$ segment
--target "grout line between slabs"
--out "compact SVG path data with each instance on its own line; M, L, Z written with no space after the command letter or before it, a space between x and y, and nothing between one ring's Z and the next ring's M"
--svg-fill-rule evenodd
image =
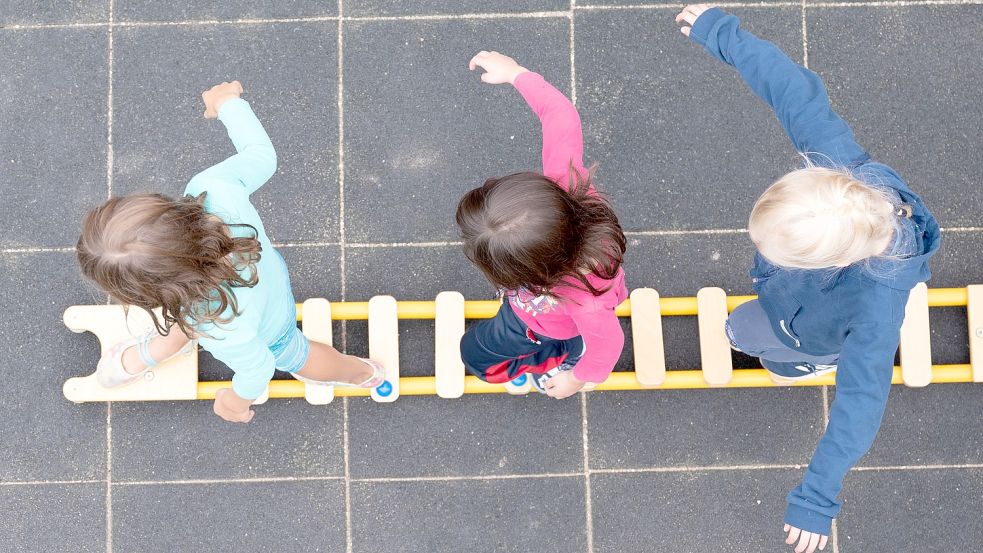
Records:
M344 74L344 0L338 0L337 41L337 108L338 130L338 177L339 195L338 234L340 250L339 257L341 300L345 301L347 297L347 276L345 211L345 163ZM345 520L345 553L353 553L353 530L351 504L350 443L349 428L349 416L350 412L348 398L344 397L342 402L343 418L342 438L343 458L343 489ZM347 321L341 321L341 350L347 352Z
M113 195L113 171L114 161L113 138L113 116L114 28L114 22L115 0L108 0L108 17L109 25L107 29L107 91L106 114L106 166L107 200L111 199ZM106 553L113 553L113 508L112 475L113 460L112 453L112 402L107 402L106 409L106 459L105 520ZM107 294L107 304L111 301Z
M343 431L342 440L343 452L344 486L345 520L346 534L346 553L352 553L353 549L353 532L352 527L351 494L350 455L349 420L348 396L343 398Z
M571 16L569 11L541 11L537 12L505 13L501 12L452 14L416 14L385 16L311 16L288 18L244 18L223 20L218 19L168 21L104 21L65 23L29 23L0 25L0 31L117 27L122 28L227 25L245 25L291 23L309 23L343 21L359 22L410 21L449 21L464 20L562 18ZM809 3L810 8L903 7L916 6L958 6L983 4L983 0L899 0L895 1L816 2ZM685 3L672 4L579 5L573 9L580 12L631 10L675 10L684 7ZM773 2L724 2L716 5L725 8L787 8L801 6L799 1L777 1Z
M57 480L47 481L43 480L31 481L0 481L0 487L34 486L39 485L75 485L98 484L106 484L105 480L99 479L101 480Z
M539 479L572 478L584 478L584 470L573 472L484 475L435 476L381 477L352 478L348 477L351 482L364 483L437 482ZM237 484L292 482L344 481L346 476L285 476L277 477L191 479L114 481L110 484L115 487L183 485ZM801 470L807 466L803 464L750 464L745 465L645 467L631 468L594 468L587 471L590 475L601 474L627 474L742 471L775 470ZM983 470L983 463L953 463L946 464L861 466L850 469L856 472L886 472L944 470ZM0 482L0 487L52 485L76 485L105 484L108 480L94 479L90 480L60 480L10 481Z
M106 527L105 533L106 537L106 549L107 553L112 553L113 549L113 519L112 486L113 486L112 477L112 402L107 402L106 431L106 478L105 483L106 487L105 491L106 495L105 507Z
M113 485L122 487L133 486L172 485L193 485L259 483L300 482L344 480L342 476L324 476L294 477L286 476L284 477L227 478L201 479L152 480L146 480L114 482Z
M583 472L569 472L567 473L541 473L519 474L481 475L457 476L424 476L402 477L380 477L352 478L351 480L355 482L366 483L390 483L413 482L442 482L475 481L513 480L530 479L569 478L584 478Z
M593 510L592 501L591 472L589 462L589 431L587 401L587 394L583 392L580 392L582 428L583 462L583 475L585 487L584 495L585 501L585 525L586 531L587 553L594 553Z

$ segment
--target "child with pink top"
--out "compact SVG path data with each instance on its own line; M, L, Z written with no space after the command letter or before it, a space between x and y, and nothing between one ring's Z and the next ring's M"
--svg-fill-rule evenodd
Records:
M577 393L588 382L603 383L618 362L625 338L614 309L628 296L621 267L626 240L610 204L591 185L591 172L583 166L583 139L579 115L569 99L538 75L518 65L513 59L499 53L480 51L470 62L470 69L483 68L482 81L491 84L512 83L541 121L543 137L543 173L523 172L491 179L466 194L458 204L456 219L463 235L465 254L501 292L504 302L495 318L473 325L461 340L462 357L469 371L487 382L504 383L528 373L536 389L558 399Z

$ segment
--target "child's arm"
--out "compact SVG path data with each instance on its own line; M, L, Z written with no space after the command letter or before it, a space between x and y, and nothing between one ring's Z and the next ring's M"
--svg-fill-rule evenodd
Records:
M214 357L234 371L231 390L221 395L216 395L214 410L217 415L231 422L248 422L252 417L249 407L255 399L262 395L275 372L275 358L270 350L257 335L255 330L259 323L256 319L258 312L253 309L245 310L230 322L218 325L211 325L202 329L199 343Z
M749 87L772 108L797 150L810 156L813 162L825 165L848 166L860 164L870 159L868 154L856 143L851 128L832 110L822 79L812 71L795 63L776 46L740 28L738 19L717 8L706 9L704 5L688 6L677 17L677 22L684 21L692 25L692 29L683 26L683 32L718 59L736 68Z
M241 184L249 195L262 186L275 173L277 166L277 156L269 137L247 102L241 99L242 87L237 81L214 86L202 95L206 107L205 118L218 118L226 127L228 134L236 149L236 154L196 175L189 184L189 195L207 191L207 181L217 180Z
M621 355L624 345L624 333L614 309L606 309L602 312L594 311L574 314L572 317L584 341L586 350L584 354L574 367L573 374L579 381L598 383L604 382L613 370Z
M889 324L866 323L855 325L848 331L838 362L835 399L830 409L828 424L800 484L789 493L785 522L795 528L825 536L830 534L832 520L840 510L840 504L836 499L846 474L870 448L878 431L886 404L893 374L893 361L899 338L899 328Z
M541 75L531 72L517 64L513 59L498 53L481 51L471 60L469 67L473 70L477 67L487 70L482 76L482 81L494 84L509 82L518 90L541 122L543 139L542 154L544 174L562 186L567 187L571 164L577 171L583 171L583 141L581 121L577 110L566 96L547 82Z

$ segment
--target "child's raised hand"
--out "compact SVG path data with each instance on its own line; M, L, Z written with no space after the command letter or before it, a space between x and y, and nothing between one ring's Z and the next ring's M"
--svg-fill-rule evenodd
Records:
M233 98L239 98L243 92L243 87L239 81L234 81L230 82L224 82L214 86L202 93L202 99L205 105L204 118L216 118L221 105L226 101Z
M702 13L715 6L707 4L692 4L684 7L683 9L675 18L676 23L687 23L679 29L684 35L689 36L692 26Z
M492 84L513 83L517 76L528 71L527 69L521 66L513 59L497 52L480 51L469 61L469 69L472 71L479 67L487 71L481 75L481 80L486 83Z

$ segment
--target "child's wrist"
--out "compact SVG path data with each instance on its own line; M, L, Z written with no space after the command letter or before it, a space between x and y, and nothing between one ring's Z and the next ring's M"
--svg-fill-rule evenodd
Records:
M215 105L215 110L216 114L220 114L222 108L226 105L228 101L241 98L241 96L237 94L231 94L229 95L220 97L216 100Z
M528 69L521 66L519 66L515 71L512 76L510 80L510 84L514 84L517 78L521 75L530 71Z

